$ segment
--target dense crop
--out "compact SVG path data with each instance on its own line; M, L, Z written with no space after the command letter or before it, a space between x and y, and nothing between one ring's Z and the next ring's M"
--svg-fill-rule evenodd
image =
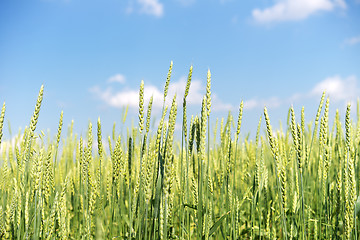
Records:
M152 97L145 111L144 94L144 83L141 82L139 94L139 126L128 129L127 134L117 134L114 129L112 136L102 136L100 117L97 123L97 135L93 137L93 125L89 122L87 136L79 136L73 132L71 125L66 136L62 133L63 117L62 111L57 134L53 140L35 132L43 95L43 87L41 87L33 116L28 127L13 140L1 142L5 111L5 102L0 117L0 239L357 239L359 232L358 216L360 201L357 196L359 167L360 120L353 121L350 115L350 105L348 105L343 126L338 111L333 125L329 126L329 99L323 94L313 123L305 124L304 108L301 113L301 120L298 124L292 107L289 111L286 131L273 131L267 109L264 109L264 124L260 118L255 140L240 139L240 133L244 103L240 104L237 121L230 115L210 128L211 92L211 75L208 71L206 93L203 99L201 112L189 120L186 114L186 101L191 83L192 67L189 73L183 102L181 139L174 139L175 125L178 114L175 96L170 107L165 105L172 67L171 63L164 90L164 105L158 127L150 135ZM261 124L266 125L267 132L265 136L261 135Z

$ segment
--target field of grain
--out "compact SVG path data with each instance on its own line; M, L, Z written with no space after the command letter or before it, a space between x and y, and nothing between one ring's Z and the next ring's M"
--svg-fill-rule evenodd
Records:
M346 115L341 117L337 111L335 119L329 121L329 100L325 92L320 100L317 113L309 124L304 121L304 109L298 114L290 107L284 130L273 131L270 122L270 114L265 107L263 116L259 121L255 139L240 138L243 104L241 103L236 118L231 115L209 124L211 108L211 73L207 74L206 94L203 99L201 112L193 116L186 116L186 99L191 87L192 67L189 72L182 108L179 109L174 98L171 105L165 106L172 68L171 64L164 88L164 104L159 125L149 134L152 102L144 103L144 82L140 83L138 125L121 135L115 132L110 136L102 136L100 117L97 123L89 123L87 136L80 136L69 127L67 133L63 129L63 112L60 116L57 135L53 139L36 130L43 96L44 86L41 87L29 126L12 141L1 138L6 114L4 102L0 118L0 239L323 239L357 239L359 234L358 213L360 209L360 197L358 200L359 172L360 115L358 110L356 121L350 115L350 104L346 110ZM182 119L182 133L180 138L175 135L175 122ZM267 134L262 134L263 127L267 128ZM296 122L295 113L299 116L300 122ZM93 136L93 130L97 129L97 135Z

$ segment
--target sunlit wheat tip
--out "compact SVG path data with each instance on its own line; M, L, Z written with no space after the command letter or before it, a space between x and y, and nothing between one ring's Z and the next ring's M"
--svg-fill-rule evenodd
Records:
M186 87L185 90L184 98L186 98L188 96L189 90L191 83L193 68L193 66L191 65L188 76L187 81Z
M164 89L164 103L166 98L167 97L169 85L171 77L172 69L173 65L173 61L171 61L167 76L167 77Z
M144 126L144 81L142 80L140 85L139 96L139 116L138 114L139 120L139 128L140 134L143 130Z
M63 123L63 111L61 111L60 117L59 121L57 134L56 139L56 145L58 148L58 145L60 141L61 134Z
M243 101L241 101L239 108L239 113L238 117L237 128L236 135L238 136L240 132L241 125L243 112Z
M350 138L351 133L351 129L350 116L350 110L351 106L349 102L347 105L345 120L346 139L346 146L348 150L350 148L350 144L351 136Z
M147 112L146 123L146 133L148 133L150 128L151 113L152 109L153 100L153 96L152 95L149 101Z
M98 153L100 157L102 155L103 147L102 140L101 127L101 123L100 118L99 116L97 123L97 131L98 147Z
M183 133L186 140L187 137L187 119L186 104L186 99L184 96L183 101Z
M302 107L301 112L301 128L303 135L305 132L305 109L306 108Z
M206 104L207 116L209 116L211 109L211 73L209 69L207 73L207 77L206 94Z
M4 101L2 108L0 118L0 146L1 144L2 137L3 135L3 131L2 133L4 119L5 113L5 103Z
M319 106L317 112L315 120L315 124L317 124L319 120L323 104L325 98L325 94L326 92L324 91L321 98Z

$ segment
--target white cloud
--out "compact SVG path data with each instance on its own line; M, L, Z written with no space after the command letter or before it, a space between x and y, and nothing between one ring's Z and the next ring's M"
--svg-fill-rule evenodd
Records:
M154 16L159 17L163 16L164 12L163 4L158 1L160 0L137 0L137 1L140 6L140 12L145 14L154 15Z
M117 108L121 108L125 106L129 106L130 108L137 109L139 101L139 89L132 89L126 88L120 91L115 92L111 87L104 90L100 89L97 85L88 90L93 93L97 97L103 101L108 105ZM170 106L175 93L177 97L176 99L178 106L182 106L183 98L186 86L186 77L181 77L178 81L174 82L170 82L168 93L165 104ZM153 109L161 109L163 105L163 88L159 88L153 85L144 84L144 101L146 105L153 95ZM200 106L202 102L203 97L205 93L205 88L200 80L192 80L191 84L187 98L187 105L196 105ZM212 94L212 110L217 111L222 110L232 110L232 104L224 103L216 94Z
M356 37L349 38L344 41L345 44L348 45L355 45L359 43L360 43L360 36L356 36Z
M327 78L316 84L308 92L296 93L286 98L280 98L275 96L264 98L257 97L244 100L244 109L248 110L262 108L265 106L269 108L277 108L285 105L287 106L300 101L308 99L317 98L322 94L324 90L333 102L354 102L360 94L360 89L357 83L357 77L353 75L346 77L335 75ZM139 94L139 88L133 89L126 87L119 91L115 91L110 87L104 90L96 86L88 90L107 105L117 108L122 108L128 106L134 110L138 110ZM159 87L145 83L144 88L144 100L146 107L152 95L153 97L153 110L160 110L163 105L163 86ZM170 82L167 98L165 104L169 106L175 94L177 95L176 100L179 108L181 108L186 84L186 77L182 77L178 81ZM205 92L205 87L200 80L192 80L187 101L187 106L200 106ZM214 111L231 111L235 109L233 105L222 101L215 93L212 93L212 105L211 109Z
M94 87L89 90L102 100L108 105L113 107L120 108L125 106L129 106L131 108L137 108L139 101L139 90L127 89L117 92L113 92L112 88L107 88L106 90L102 90L97 86ZM144 86L144 101L149 102L151 96L153 96L154 100L153 106L156 107L162 102L162 94L156 87L152 86Z
M291 21L302 20L317 12L322 11L331 11L337 7L345 9L347 4L342 0L280 0L274 5L268 8L262 9L253 9L252 14L253 18L259 23L265 23L287 21Z
M234 110L234 106L231 104L223 102L216 94L212 94L212 101L211 110L216 111L230 111Z
M350 76L346 78L343 78L337 75L336 76L330 77L327 78L315 85L315 86L311 91L311 95L321 95L324 90L326 91L326 92L332 100L337 101L349 101L354 100L359 96L360 90L357 85L357 78L354 76Z
M194 105L201 104L205 91L204 93L205 86L203 86L200 80L192 80L191 83L188 96L187 97L187 104ZM168 96L172 96L176 93L178 97L179 103L182 103L183 96L185 91L187 79L186 77L183 77L177 82L170 83L169 87Z
M111 83L114 82L123 83L121 84L125 83L126 79L124 75L120 74L116 74L116 75L110 77L107 82Z
M331 101L336 102L353 102L357 99L360 94L360 89L358 85L356 76L352 75L345 78L337 75L330 77L326 78L322 81L314 85L308 92L302 93L296 93L289 97L281 99L277 97L263 98L252 98L244 101L244 108L248 110L258 108L262 108L265 106L275 108L279 107L283 105L290 105L297 102L307 99L317 98L322 95L324 90L329 97Z
M251 109L255 108L259 106L259 102L255 99L252 99L244 101L244 109Z
M115 92L110 88L102 90L97 86L94 87L89 90L97 96L110 106L120 108L126 106L137 109L139 102L139 89L125 89L121 91ZM148 103L152 95L153 97L153 108L162 108L163 102L163 90L153 85L145 84L144 85L144 102ZM182 97L185 90L186 84L185 78L181 78L178 82L170 82L166 103L168 106L171 102L175 94L177 94L177 98L178 104L182 101ZM195 104L201 101L203 94L201 93L202 87L200 81L192 81L187 100L187 104Z
M323 91L327 91L326 92L332 102L354 102L360 95L360 88L357 83L357 77L353 75L344 78L340 76L336 75L331 77L326 78L322 81L314 85L308 92L300 93L296 93L288 97L284 98L280 98L275 96L264 98L260 98L256 97L244 100L244 109L249 110L256 109L260 109L265 106L269 108L277 108L283 106L289 106L296 102L300 102L304 100L311 100L315 97L317 98L322 95Z
M269 97L271 98L263 99L254 98L244 101L244 109L251 110L249 109L259 108L263 108L264 106L273 108L277 108L278 107L286 101L283 101L277 97Z

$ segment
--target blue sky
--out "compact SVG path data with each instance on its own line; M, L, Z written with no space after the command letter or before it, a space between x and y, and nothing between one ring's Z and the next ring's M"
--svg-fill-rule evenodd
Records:
M1 0L0 8L0 102L6 102L6 127L9 120L13 133L29 124L41 83L46 87L38 125L38 129L49 130L55 134L61 109L64 111L64 126L66 127L74 120L75 131L85 133L89 119L94 123L100 115L106 135L110 133L114 121L121 123L121 114L125 106L129 104L129 115L137 125L137 93L142 79L145 83L145 101L152 95L157 99L161 98L170 60L174 62L170 91L170 98L176 91L180 102L189 68L193 64L193 80L188 101L190 112L199 113L201 98L205 91L207 70L211 69L212 81L213 117L226 117L230 109L236 116L241 99L245 104L242 130L255 134L257 122L266 104L273 124L286 119L288 107L293 104L299 116L302 105L306 110L306 118L309 122L314 117L322 90L327 89L333 113L337 107L343 114L347 101L353 102L353 109L360 92L360 0L192 0L20 0ZM161 100L157 100L153 112L158 115ZM5 126L5 137L8 132Z

